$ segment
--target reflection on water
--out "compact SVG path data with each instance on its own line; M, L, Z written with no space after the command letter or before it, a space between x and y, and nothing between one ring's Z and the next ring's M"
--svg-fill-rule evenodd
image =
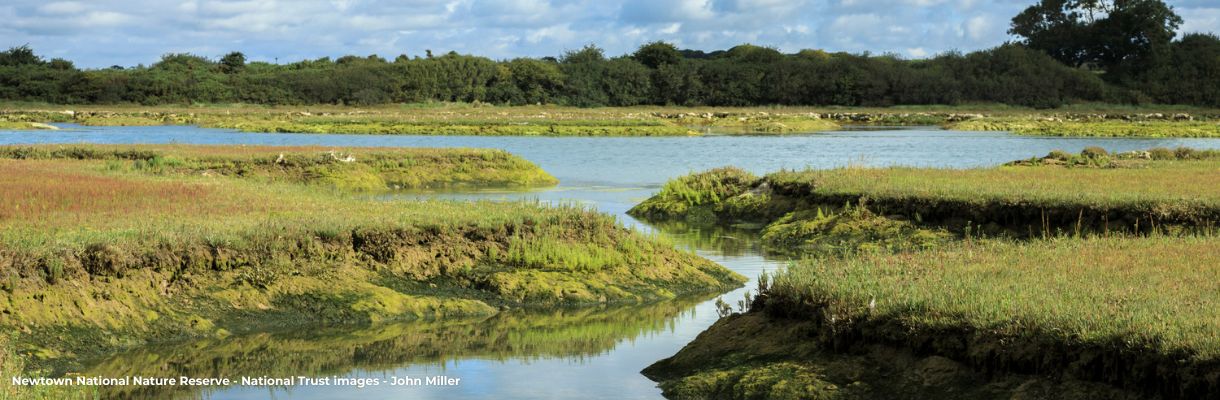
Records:
M391 371L403 365L444 366L462 359L533 361L558 358L572 361L578 369L581 361L613 350L617 344L673 330L677 319L691 317L694 305L706 300L702 298L686 298L639 306L538 311L510 311L484 318L415 321L367 327L320 327L316 329L264 333L147 347L125 353L96 364L81 373L85 376L202 377L283 377L304 376L319 377L348 374L353 371ZM120 386L108 388L103 394L117 398L160 399L176 393L181 398L201 395L181 386ZM286 395L300 390L281 386Z

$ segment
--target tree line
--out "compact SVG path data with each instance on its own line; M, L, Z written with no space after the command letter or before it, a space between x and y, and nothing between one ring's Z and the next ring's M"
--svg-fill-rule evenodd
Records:
M249 61L237 51L215 60L191 54L169 54L150 66L81 69L64 59L45 60L26 45L0 52L0 99L59 103L118 104L246 103L276 105L336 104L361 105L439 101L590 106L676 105L740 106L761 105L816 105L871 106L989 102L1044 108L1075 102L1150 103L1220 106L1220 38L1211 34L1189 34L1174 40L1181 19L1159 0L1042 0L1013 19L1011 32L1023 40L965 54L952 51L929 59L908 60L894 55L848 54L809 50L786 54L772 48L745 44L721 51L707 52L680 49L666 42L647 43L631 54L609 57L592 45L553 57L500 60L451 52L440 56L383 58L378 56L326 58L282 64Z

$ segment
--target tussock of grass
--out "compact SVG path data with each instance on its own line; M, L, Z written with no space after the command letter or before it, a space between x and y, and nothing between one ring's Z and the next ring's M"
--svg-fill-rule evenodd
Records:
M949 241L953 236L944 230L922 228L909 221L890 218L875 214L865 207L849 205L837 211L825 212L821 209L794 211L767 225L762 232L762 240L774 248L804 253L827 254L849 254L881 251L892 252L931 249Z
M634 207L629 213L634 216L641 216L656 220L663 220L701 217L696 210L705 206L719 204L746 191L758 178L749 172L733 167L725 167L680 177L667 182L657 195Z

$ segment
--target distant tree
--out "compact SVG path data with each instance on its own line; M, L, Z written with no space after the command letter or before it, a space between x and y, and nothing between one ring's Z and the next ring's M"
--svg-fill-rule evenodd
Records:
M28 45L21 45L23 46L13 47L4 52L0 52L0 66L38 65L43 62Z
M656 41L641 46L632 56L633 59L650 68L655 69L663 65L672 64L676 64L682 61L682 55L674 45L660 41Z
M219 64L221 72L228 74L241 72L245 68L246 58L243 53L234 51L236 52L231 52L222 57Z
M1149 69L1157 58L1165 54L1182 21L1172 8L1160 0L1042 0L1014 17L1009 32L1024 39L1023 43L1031 48L1043 51L1065 64L1078 67L1092 64L1104 69L1112 80L1119 80Z
M571 50L564 53L559 62L566 64L589 63L593 63L605 61L604 51L600 48L594 45L587 45L578 50Z
M1091 60L1088 51L1088 25L1093 21L1083 21L1085 15L1079 7L1081 2L1077 0L1042 0L1037 4L1029 7L1013 18L1009 33L1024 38L1024 44L1031 48L1043 51L1061 62L1078 68Z
M1107 17L1100 19L1094 24L1094 35L1097 41L1093 51L1099 64L1106 68L1107 74L1114 79L1130 79L1155 67L1155 64L1164 62L1177 29L1183 22L1182 18L1174 12L1172 8L1159 0L1115 0L1111 3L1098 1L1104 11L1108 13Z
M65 71L75 70L74 64L70 61L65 59L59 58L54 58L47 64L51 69Z
M1138 87L1159 102L1177 104L1191 104L1209 106L1220 106L1220 38L1215 35L1194 33L1185 35L1178 41L1173 43L1169 58L1165 62L1159 63L1157 68L1144 76Z
M520 97L517 102L529 104L554 102L554 96L564 84L564 74L556 63L546 61L524 58L517 58L506 63L512 82L519 92Z

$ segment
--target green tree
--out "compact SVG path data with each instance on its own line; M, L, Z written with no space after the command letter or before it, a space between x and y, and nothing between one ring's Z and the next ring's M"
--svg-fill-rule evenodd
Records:
M27 45L13 47L0 53L0 66L38 65L43 63L42 58L36 55L34 51Z
M221 72L228 74L241 72L245 68L246 58L243 53L234 51L236 52L231 52L222 57L219 64Z
M1183 19L1161 0L1042 0L1013 18L1010 33L1022 37L1026 46L1045 52L1063 63L1074 66L1094 65L1104 70L1112 81L1122 80L1153 68L1155 63L1165 54Z
M656 41L641 46L632 56L633 59L650 68L655 69L663 65L669 65L676 64L682 61L683 57L677 48L672 44L660 41Z

